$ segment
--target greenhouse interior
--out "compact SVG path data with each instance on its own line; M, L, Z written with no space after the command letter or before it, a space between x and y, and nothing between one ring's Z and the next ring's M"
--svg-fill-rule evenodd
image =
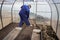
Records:
M0 0L0 40L60 40L60 10L59 12L60 8L60 0ZM27 26L25 22L22 26L22 30L19 26L19 21L20 23L21 19L19 15L20 9L21 11L21 6L24 5L29 5L30 4L31 5L30 14L29 15L29 19L28 19L30 23L32 26Z

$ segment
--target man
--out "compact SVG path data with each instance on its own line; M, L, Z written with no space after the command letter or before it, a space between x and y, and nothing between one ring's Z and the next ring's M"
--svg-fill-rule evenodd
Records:
M24 22L27 26L30 26L29 19L28 20L29 16L31 5L24 5L22 6L21 7L21 11L20 9L19 15L21 20L19 24L19 27L23 27L22 26Z

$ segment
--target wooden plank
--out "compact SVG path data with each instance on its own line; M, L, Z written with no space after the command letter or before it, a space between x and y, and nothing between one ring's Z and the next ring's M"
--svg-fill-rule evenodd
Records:
M32 35L31 40L40 40L40 36L42 36L40 34L41 30L39 29L34 29Z
M14 39L17 40L31 40L32 32L34 27L26 27L26 28L22 30L22 32Z

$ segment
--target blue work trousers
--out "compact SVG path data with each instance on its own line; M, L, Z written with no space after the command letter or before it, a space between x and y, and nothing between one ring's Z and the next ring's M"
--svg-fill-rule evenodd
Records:
M21 14L19 15L21 20L20 19L19 27L23 27L21 26L25 23L27 26L31 26L30 25L28 18L26 14Z

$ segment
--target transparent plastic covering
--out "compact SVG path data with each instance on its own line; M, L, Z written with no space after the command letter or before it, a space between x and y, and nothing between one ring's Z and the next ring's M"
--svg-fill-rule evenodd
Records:
M19 12L21 10L21 6L24 4L25 4L25 2L28 3L28 1L22 0L16 0L13 6L12 12L13 14L13 22L19 22L20 21ZM34 12L33 8L34 10L34 6L33 3L35 2L32 2L33 9L32 9ZM32 0L31 1L29 0L30 2L29 1L30 5ZM27 5L28 4L26 4L26 5ZM36 9L35 8L35 10L36 10Z
M44 19L48 19L49 20L51 18L51 11L50 8L47 2L36 2L36 1L33 2L33 1L32 2L24 2L24 4L28 5L28 4L31 4L32 7L31 7L31 9L30 9L30 19L35 19L36 20L36 24L40 24L40 22L44 22L45 23L47 20ZM45 16L45 15L48 15L48 16ZM49 24L50 24L50 21L49 21ZM46 9L45 8L46 8ZM44 21L45 21L45 22Z
M52 0L48 2L50 4L51 10L51 18L52 22L51 20L52 24L51 23L52 27L56 33L57 20L58 16L57 14L57 10L55 5Z
M52 27L53 29L56 33L59 39L60 39L60 0L51 0L47 2L50 4L52 13L52 18L51 16L52 20L52 22L51 20L52 24Z
M60 34L60 30L59 29L60 29L60 0L4 0L4 2L3 2L3 0L0 0L0 15L2 14L2 21L3 21L3 25L4 27L10 23L12 22L19 22L20 21L19 12L21 8L20 8L24 4L28 5L28 4L31 4L32 7L31 7L31 9L30 9L30 19L35 19L37 24L43 23L43 24L48 24L48 25L51 25L54 31L56 32L57 35L60 38L59 36L60 36L59 34ZM1 25L2 23L1 23L1 18L0 18L0 27L2 27L2 25ZM2 2L4 3L1 5ZM2 6L2 9L1 9L1 6ZM0 16L1 17L1 16ZM9 19L9 20L8 19Z
M12 12L13 14L13 22L19 22L20 21L19 12L21 8L21 7L23 4L23 2L19 1L20 2L16 1L13 6Z
M60 35L59 34L60 34L60 30L59 30L60 29L60 0L34 0L34 2L30 2L30 3L29 2L24 2L24 4L31 4L31 5L34 5L34 7L32 7L33 10L31 10L31 12L35 13L36 23L40 24L41 22L45 24L47 23L48 24L52 25L53 30L55 31L58 37L60 39ZM34 11L34 10L36 10ZM32 3L32 4L31 3Z
M50 8L47 2L43 1L45 2L37 2L37 8L36 13L37 11L37 17L36 15L37 19L36 17L36 23L40 23L39 24L41 23L46 24L48 21L50 25L51 12Z
M15 0L4 0L4 4L13 4Z
M60 0L55 1L57 0L52 1L55 2L57 13L58 17L57 20L58 25L57 23L56 29L57 35L59 38L60 40L60 34L59 36L60 32Z
M11 9L14 2L15 1L9 0L5 0L2 5L1 13L2 15L3 27L4 27L9 24L11 23Z

